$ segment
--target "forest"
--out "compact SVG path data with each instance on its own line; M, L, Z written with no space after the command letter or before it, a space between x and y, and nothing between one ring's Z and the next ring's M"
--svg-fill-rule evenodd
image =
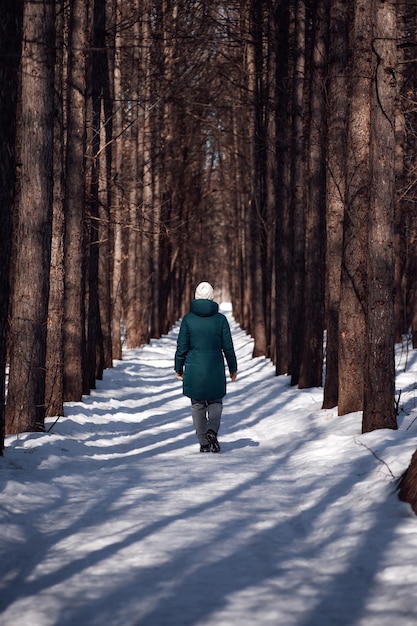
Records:
M65 401L80 401L122 354L122 345L132 349L164 334L187 311L196 284L205 279L215 285L217 299L232 302L234 318L254 339L253 355L271 358L277 375L286 374L300 389L323 385L323 408L338 407L339 416L363 410L362 431L396 427L394 346L405 334L417 348L416 245L416 92L417 2L408 0L3 0L0 42L0 388L1 450L5 434L43 430L46 417L63 415Z

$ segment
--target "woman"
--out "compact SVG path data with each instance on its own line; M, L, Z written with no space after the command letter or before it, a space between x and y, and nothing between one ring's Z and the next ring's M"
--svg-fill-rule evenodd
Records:
M194 299L191 303L191 311L185 315L182 321L177 342L177 348L175 356L175 370L177 378L183 381L183 394L191 399L193 423L200 446L200 452L221 452L217 436L220 426L222 410L222 398L226 395L225 356L232 381L237 379L237 362L228 321L224 315L219 312L217 303L213 301L214 297L213 287L207 282L202 282L197 286Z

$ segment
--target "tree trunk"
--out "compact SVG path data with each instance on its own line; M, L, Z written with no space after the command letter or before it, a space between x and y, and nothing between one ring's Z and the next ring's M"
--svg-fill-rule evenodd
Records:
M410 159L407 153L410 136L407 132L407 127L414 126L412 117L416 118L413 100L408 98L410 86L410 73L415 76L414 52L417 37L416 32L416 10L414 2L411 6L411 0L397 4L397 19L398 37L401 42L398 46L397 75L399 82L396 119L396 198L394 225L395 288L394 314L395 320L395 342L401 342L404 333L408 333L410 325L409 305L409 282L410 253L408 219L415 221L415 200L409 201L407 188L408 184L407 177L408 163L414 170L414 155ZM414 186L415 176L413 172L412 179L412 186Z
M366 308L366 358L364 400L362 431L367 432L380 428L397 428L395 412L394 313L394 258L393 254L394 236L395 178L395 123L397 87L395 73L397 56L395 0L373 0L373 69L371 119L371 180L370 209L368 215L368 232Z
M64 116L63 103L66 90L63 73L64 65L64 51L65 13L63 0L57 0L56 11L56 50L54 99L55 103L54 138L54 177L53 192L54 196L53 209L50 284L48 311L48 324L46 364L46 382L45 401L47 417L60 416L64 414L63 401L63 339L64 267L64 232L65 226L63 201L64 193L64 167L65 163L64 144Z
M85 357L85 344L84 267L85 171L86 127L86 57L88 46L87 22L88 4L85 0L74 0L71 5L69 32L67 138L65 194L65 235L64 244L65 256L64 260L65 282L64 317L64 401L80 401L83 393L83 381Z
M340 289L345 191L347 126L347 72L348 50L349 0L337 0L331 3L330 11L329 78L328 143L326 194L326 236L326 369L323 408L332 408L338 405L338 373Z
M251 287L252 335L254 339L253 357L260 356L267 354L266 311L265 301L266 287L266 277L265 268L267 252L266 248L265 215L266 208L265 187L266 161L265 136L265 95L264 90L265 84L263 61L263 17L262 4L252 0L251 11L251 42L249 46L250 52L248 63L248 69L250 77L250 94L252 98L253 116L252 155L252 191L249 209L250 213L250 236L251 254L250 259Z
M290 229L293 235L292 254L292 284L290 288L290 300L291 322L290 334L291 350L290 372L292 385L298 384L301 363L302 345L304 330L303 326L304 292L304 251L305 231L304 208L304 154L303 139L304 125L303 121L304 115L305 32L305 1L297 0L295 8L295 18L296 22L295 43L296 48L294 66L294 76L292 100L291 168L291 220Z
M325 258L324 249L326 232L325 227L325 176L326 154L326 101L325 84L327 68L327 54L328 14L326 2L320 1L315 4L313 19L312 64L310 90L310 121L308 155L307 159L308 185L306 201L305 272L304 295L304 327L302 359L300 365L299 388L322 386L323 366L324 297L324 266Z
M288 167L289 145L289 131L287 122L289 113L289 95L291 88L290 77L289 46L290 10L289 3L280 2L276 8L277 31L276 60L277 70L276 98L277 106L276 112L277 142L277 179L276 192L277 196L275 238L275 262L276 338L276 355L275 366L277 375L288 373L290 356L289 335L290 320L289 309L289 286L291 261L290 260L291 240L289 206L289 176Z
M145 42L141 34L141 21L147 21L149 12L145 11L140 20L137 20L134 26L135 39L141 42L141 47L133 50L133 63L130 89L132 101L131 105L133 118L137 120L130 128L129 139L130 150L126 157L129 161L130 184L129 197L129 230L127 234L127 290L125 297L127 348L135 348L141 345L138 330L139 308L140 304L138 294L138 244L139 236L138 207L140 203L140 198L138 181L139 169L139 145L138 141L141 122L139 105L141 84L140 79L140 69L141 55L147 55L149 42Z
M6 413L6 433L43 430L45 415L45 379L47 324L53 195L53 167L54 53L55 0L46 0L42 3L25 2L23 20L22 74L22 120L21 173L17 216L16 249L17 257L14 264L14 277L11 324L10 372Z
M115 185L113 200L114 204L111 213L113 228L113 245L112 292L112 349L113 359L122 360L122 255L122 208L123 204L122 197L123 174L122 169L122 130L123 126L122 107L121 59L122 37L119 27L116 31L114 63L114 97L116 104L113 116L113 178ZM116 0L116 24L121 24L121 0Z
M7 326L10 286L9 276L12 230L12 216L15 180L15 144L18 71L21 47L22 13L22 4L12 0L7 0L2 3L2 19L0 23L0 230L1 234L0 241L0 455L4 446L4 415L5 393Z
M103 97L101 113L102 117L100 128L100 170L102 174L102 183L99 188L99 298L101 330L103 349L103 368L109 368L113 367L112 350L111 321L112 312L111 307L112 259L112 234L110 220L110 214L112 202L112 157L113 153L112 138L112 123L114 106L118 106L113 97L113 76L115 32L112 26L115 22L115 0L106 3L106 20L109 27L106 31L106 75L103 79Z
M370 43L372 38L371 21L371 6L369 0L356 0L352 38L350 44L352 59L350 70L348 142L347 147L346 207L344 217L344 227L339 324L339 396L338 413L342 415L363 409L365 346L365 312L367 237L367 216L369 208L370 167L369 162L370 112L371 57Z
M91 182L89 200L89 214L87 223L89 252L88 257L88 301L87 324L87 357L86 361L88 382L89 389L94 389L96 380L101 379L104 367L104 360L103 341L100 314L99 291L99 250L100 246L99 231L100 205L100 189L106 186L106 174L105 159L101 156L105 154L105 146L101 144L102 137L101 128L104 93L109 78L107 64L105 30L106 24L105 0L94 0L93 50L91 56L92 117L92 153Z
M409 466L401 478L398 485L399 491L399 498L403 501L408 502L411 506L414 512L417 514L417 451L415 451L413 455Z

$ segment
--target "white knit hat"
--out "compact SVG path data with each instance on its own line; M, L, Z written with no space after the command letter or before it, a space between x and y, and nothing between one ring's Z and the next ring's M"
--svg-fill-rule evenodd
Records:
M212 286L207 282L201 282L197 287L195 293L195 299L202 299L213 300L214 298L214 291Z

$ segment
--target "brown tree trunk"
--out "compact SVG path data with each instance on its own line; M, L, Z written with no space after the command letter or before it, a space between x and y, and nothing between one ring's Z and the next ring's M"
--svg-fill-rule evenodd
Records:
M63 0L58 0L56 7L56 51L55 74L55 90L54 94L55 106L54 135L54 165L52 240L51 251L50 286L48 309L48 324L46 366L46 380L45 403L47 417L60 416L64 414L63 401L63 344L64 260L64 232L65 226L63 201L64 193L64 167L65 163L64 144L64 115L63 104L66 91L63 72L64 68L64 51L65 13Z
M2 4L2 18L0 24L0 230L1 234L0 241L0 455L4 446L4 416L6 361L7 325L10 287L9 282L9 275L12 232L12 216L15 180L15 144L18 71L21 47L22 15L22 4L12 0L8 0Z
M102 186L99 190L98 202L99 214L98 228L99 248L99 265L98 274L99 304L103 358L103 368L111 368L113 364L112 353L111 318L111 292L110 294L112 272L111 259L111 243L110 210L111 194L110 190L111 180L109 173L111 166L111 140L107 132L108 128L111 136L111 118L108 110L105 114L105 104L103 103L102 111L101 132L101 146L107 145L107 149L100 152L100 169L102 173Z
M289 213L289 174L288 170L289 140L288 118L289 112L289 94L291 90L289 49L290 33L290 3L280 2L276 10L277 32L277 75L276 96L277 107L276 111L277 143L277 180L276 191L277 195L275 239L275 274L276 284L275 288L276 312L276 355L275 366L277 375L286 374L289 370L290 355L289 336L290 319L289 310L289 288L291 260L290 254L291 246L290 218Z
M94 389L96 380L101 379L104 367L104 358L102 329L100 315L99 290L99 248L100 188L106 187L106 174L105 161L101 155L105 153L105 145L101 145L102 134L101 127L104 106L103 102L105 89L109 78L107 65L106 42L105 36L106 20L105 4L104 0L94 0L93 48L91 56L92 117L92 151L91 181L89 201L89 213L87 222L89 251L88 256L88 301L87 324L87 357L86 361L88 385L89 389Z
M43 430L45 415L45 377L47 324L53 195L53 163L54 56L51 52L54 48L55 0L45 1L41 3L25 2L23 20L22 77L22 120L21 174L18 202L16 259L14 263L14 280L12 302L11 329L10 371L6 412L6 433Z
M347 158L346 206L344 217L344 230L339 321L339 396L338 413L342 415L363 409L365 349L365 306L367 239L367 216L369 208L370 171L369 166L370 111L371 55L370 43L372 37L371 6L369 0L357 0L355 4L354 25L350 44L352 59L350 70L349 115Z
M292 101L291 169L291 222L290 227L293 237L292 262L292 284L290 288L290 301L291 323L290 333L291 351L290 372L292 385L298 384L301 360L303 330L304 286L304 251L305 231L304 208L304 154L303 139L304 125L303 121L304 115L305 32L306 11L304 0L297 0L295 7L295 46L294 75Z
M344 209L345 195L347 125L347 77L349 10L349 0L338 0L331 3L330 11L329 76L328 144L326 193L327 198L326 205L326 318L326 369L323 408L337 407L338 399L339 311Z
M98 195L99 209L99 298L101 330L103 349L103 368L111 368L113 364L112 351L111 320L112 243L112 235L110 221L110 214L112 198L112 122L114 106L113 87L113 67L115 34L112 26L115 22L114 0L106 3L106 20L109 27L106 31L106 75L103 79L103 96L101 112L100 137L100 162L101 182Z
M307 159L308 183L305 214L306 225L305 246L304 319L303 349L298 384L300 388L322 386L323 358L324 303L324 280L325 206L326 122L326 101L325 84L327 68L327 51L328 17L326 2L320 1L315 4L313 19L312 66L310 82L310 121L308 155Z
M368 231L366 309L366 356L364 400L362 431L367 432L380 428L397 428L395 410L394 317L393 303L394 291L394 258L393 254L394 234L395 180L395 123L397 87L395 75L397 56L395 0L374 0L372 4L374 29L372 42L373 58L373 68L371 122L371 180L370 209L368 215Z
M404 334L408 333L410 326L409 295L409 284L411 252L408 222L415 222L415 198L409 199L408 178L409 164L414 171L414 157L409 152L410 142L414 143L410 129L415 126L416 115L413 100L408 98L411 86L415 81L415 67L414 54L417 37L416 28L416 9L415 4L408 0L404 3L397 3L397 25L400 44L398 48L397 75L399 83L397 103L396 126L396 199L394 225L395 289L394 314L395 318L395 342L401 342ZM415 176L413 171L410 187L414 187Z
M254 340L253 357L267 355L266 314L265 298L266 292L266 283L265 264L267 252L266 247L265 216L265 175L266 171L265 152L265 129L264 122L265 106L263 54L263 17L262 4L252 0L251 9L251 38L248 68L250 79L249 89L252 96L253 118L253 134L251 139L253 152L252 163L252 174L253 180L250 207L250 237L251 253L250 257L251 289L252 335Z
M129 139L129 153L125 156L129 161L130 187L128 200L129 204L129 230L127 234L127 290L125 297L127 348L135 348L141 345L138 330L138 320L140 303L138 293L139 274L138 267L138 246L139 234L138 207L140 203L140 197L138 181L139 171L139 129L142 119L139 105L141 85L140 80L140 69L141 55L147 55L149 42L145 42L141 33L142 27L142 22L148 20L148 11L141 15L141 21L137 20L134 26L135 39L141 42L140 48L136 47L133 51L133 62L131 82L131 104L133 118L137 120L130 128Z
M411 506L414 512L417 514L417 451L415 451L413 455L409 466L401 478L398 485L399 491L399 498L403 501L408 502Z
M113 229L112 306L112 350L113 358L118 360L122 359L122 317L123 313L122 300L122 260L123 254L122 247L123 243L122 222L123 200L122 195L123 183L122 160L122 135L123 121L121 104L122 100L121 63L122 37L120 29L116 29L115 42L114 69L114 98L116 103L113 118L113 178L115 185L113 196L113 205L111 214ZM121 24L121 0L116 0L116 24Z
M88 4L85 0L74 0L71 5L69 30L67 140L65 193L64 209L65 213L64 266L65 275L64 322L64 401L80 401L83 393L83 383L85 356L85 344L84 267L84 229L85 207L85 160L86 138L86 57L88 46L87 20Z

